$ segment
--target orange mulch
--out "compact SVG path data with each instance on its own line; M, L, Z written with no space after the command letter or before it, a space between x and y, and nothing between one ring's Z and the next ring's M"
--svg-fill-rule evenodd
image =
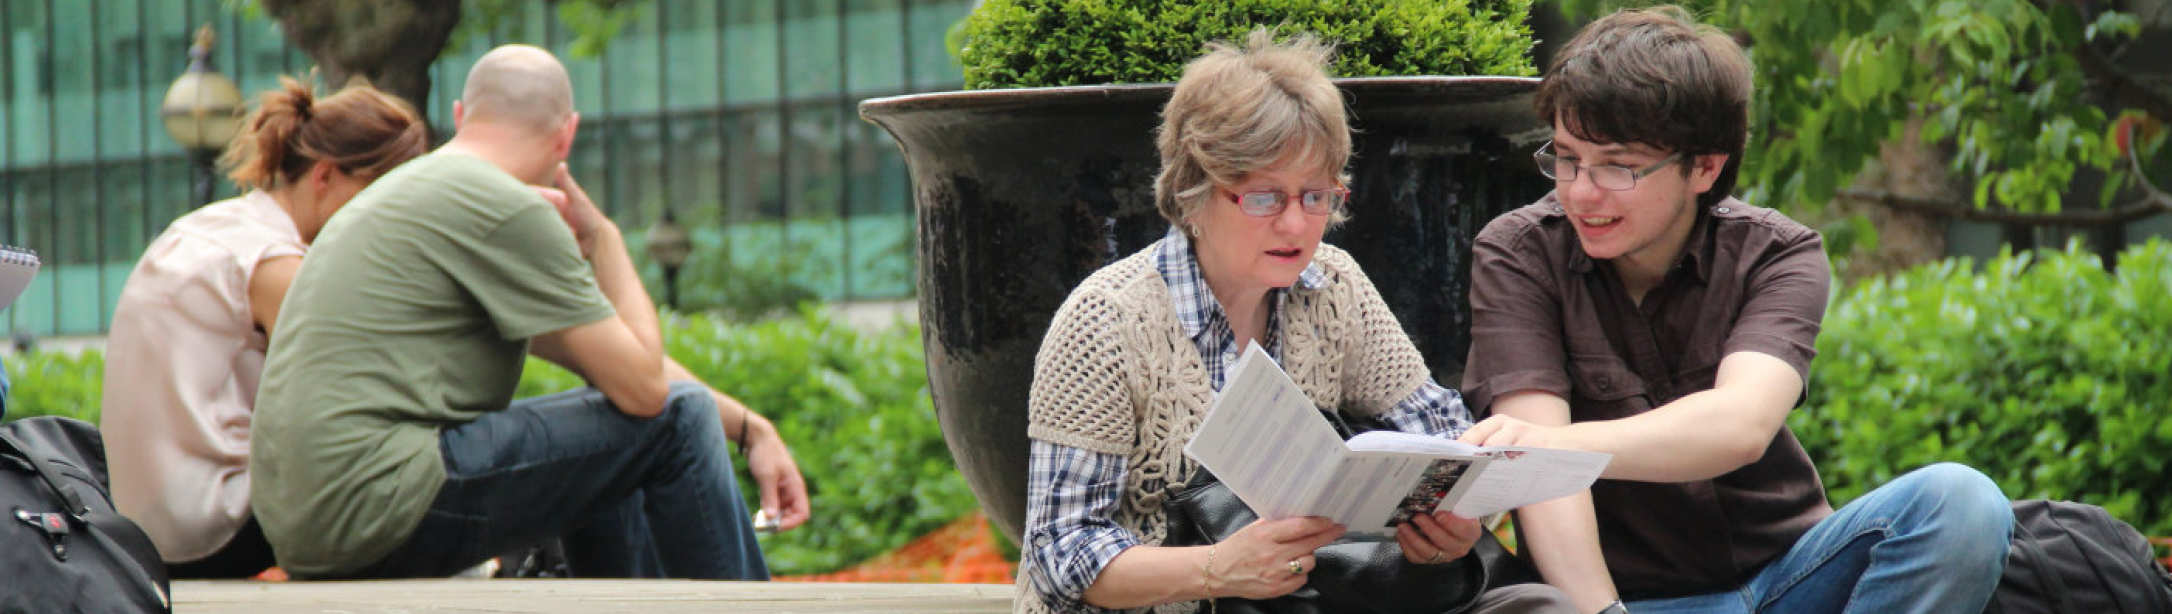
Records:
M2154 545L2167 548L2172 548L2172 537L2152 537L2148 539ZM2167 556L2159 559L2159 562L2167 568L2172 568L2172 555Z
M1013 583L1015 564L1003 559L984 514L977 511L892 551L845 569L833 573L774 577L775 581L810 582L974 583ZM286 581L290 578L280 567L272 567L253 577L259 581Z
M775 581L814 582L906 582L929 583L1012 583L1016 565L1005 560L997 546L986 517L980 512L975 512L892 551L839 571L823 574L774 577Z

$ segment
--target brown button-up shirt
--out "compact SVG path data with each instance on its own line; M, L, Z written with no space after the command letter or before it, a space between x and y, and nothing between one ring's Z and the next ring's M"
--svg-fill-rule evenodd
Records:
M1487 412L1498 396L1521 390L1543 390L1569 400L1572 421L1609 420L1637 415L1692 393L1714 388L1717 365L1726 354L1748 351L1768 354L1787 362L1806 377L1830 284L1829 266L1818 233L1776 212L1730 199L1701 212L1676 264L1639 304L1631 299L1614 268L1589 258L1552 194L1540 201L1496 218L1479 234L1474 246L1472 344L1462 392L1474 412ZM1601 479L1591 488L1604 557L1617 587L1626 598L1649 598L1703 593L1737 587L1766 563L1787 551L1806 530L1832 512L1814 465L1791 431L1782 427L1759 460L1711 480L1667 484Z

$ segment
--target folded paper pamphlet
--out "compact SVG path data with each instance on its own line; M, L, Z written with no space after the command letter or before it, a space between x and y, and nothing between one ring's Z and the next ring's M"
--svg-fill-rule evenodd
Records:
M1573 450L1521 447L1479 447L1441 437L1393 431L1371 431L1343 441L1297 384L1255 343L1232 368L1185 452L1214 474L1263 519L1321 515L1343 525L1353 537L1393 538L1395 527L1415 515L1445 508L1462 517L1477 518L1576 493L1590 487L1611 459L1609 454Z

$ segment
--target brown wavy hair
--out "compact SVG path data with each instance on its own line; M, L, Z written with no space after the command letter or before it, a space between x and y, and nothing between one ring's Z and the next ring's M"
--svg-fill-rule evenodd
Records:
M317 161L331 162L342 172L359 178L373 178L427 151L428 129L412 107L400 99L365 84L354 84L320 100L308 86L291 77L281 77L281 87L261 93L256 110L249 115L221 162L234 182L248 188L267 189L298 181Z
M1735 182L1748 137L1753 76L1749 62L1738 42L1712 26L1698 24L1686 10L1671 5L1645 9L1621 11L1597 20L1576 34L1555 56L1535 95L1535 108L1541 118L1561 126L1579 138L1595 143L1642 144L1687 155L1726 154L1730 156L1711 189L1697 197L1702 209L1728 196Z

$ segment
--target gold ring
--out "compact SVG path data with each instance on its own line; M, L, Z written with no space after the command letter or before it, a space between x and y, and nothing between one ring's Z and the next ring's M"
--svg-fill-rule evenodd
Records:
M1426 564L1435 564L1440 562L1444 554L1444 551L1436 550L1435 554L1430 557L1426 560Z
M1288 561L1288 568L1291 575L1302 575L1304 572L1302 565L1298 559L1292 559Z

